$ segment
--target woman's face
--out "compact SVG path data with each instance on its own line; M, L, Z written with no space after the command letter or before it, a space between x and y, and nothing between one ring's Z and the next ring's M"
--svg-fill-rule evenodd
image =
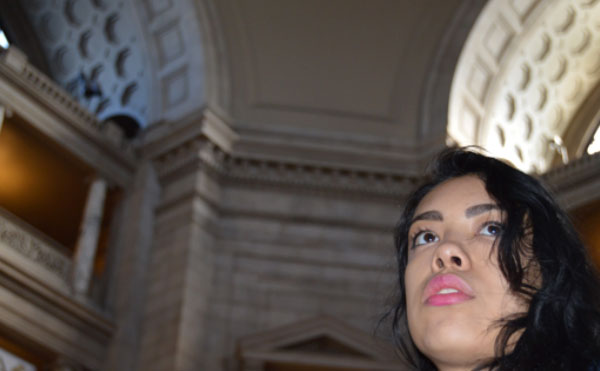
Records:
M511 293L506 280L499 269L494 242L502 231L503 215L493 199L486 193L484 182L475 176L465 176L449 180L439 185L426 195L417 207L409 232L408 264L405 273L405 282L408 324L412 339L419 349L442 370L453 370L470 369L494 355L494 345L500 329L497 321L515 313L527 311L527 305L523 300Z

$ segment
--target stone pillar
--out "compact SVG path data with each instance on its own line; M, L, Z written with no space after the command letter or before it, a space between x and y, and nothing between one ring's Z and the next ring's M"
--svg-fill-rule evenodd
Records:
M206 354L207 341L211 338L207 330L206 318L210 303L213 283L215 231L218 215L213 205L217 204L220 188L217 180L205 164L205 156L210 156L211 150L201 139L174 149L155 162L161 189L161 197L156 209L151 255L149 263L146 296L138 365L137 369L147 371L215 371L223 369L208 366L212 356Z
M107 304L114 314L117 328L107 354L105 363L102 370L107 371L142 371L136 365L140 343L145 301L147 276L150 271L149 264L151 249L154 237L153 233L155 208L160 196L160 188L152 163L143 163L138 169L132 187L127 191L123 211L116 223L122 220L127 221L127 228L119 231L119 237L113 250L116 255L109 263L109 268L114 272L111 279L111 293L108 297ZM121 221L120 225L126 224Z
M79 296L84 296L88 293L97 246L102 219L107 186L106 181L102 178L96 176L90 187L81 226L76 248L73 265L73 285L74 293Z

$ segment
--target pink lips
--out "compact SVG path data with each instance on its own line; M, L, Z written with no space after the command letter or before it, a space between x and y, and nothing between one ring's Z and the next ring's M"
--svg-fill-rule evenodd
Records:
M453 274L442 274L432 278L427 285L424 292L426 300L425 299L425 304L433 306L443 306L457 304L474 298L473 290L471 288L463 279Z

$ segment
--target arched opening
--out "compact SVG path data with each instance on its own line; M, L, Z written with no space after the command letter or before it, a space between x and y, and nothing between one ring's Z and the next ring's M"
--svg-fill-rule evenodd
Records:
M1 24L0 27L0 48L7 49L10 45L10 43L7 37L7 36L3 30Z
M105 121L111 121L117 125L123 132L125 138L130 139L134 138L138 134L140 130L141 126L135 119L130 116L126 115L115 115L107 118Z
M587 154L591 155L600 152L600 126L598 126L595 131L594 135L591 141L587 147Z
M507 159L524 171L542 173L583 155L594 133L598 119L597 104L600 100L600 93L597 88L600 80L600 44L594 41L600 36L600 32L593 22L600 9L599 2L573 2L566 0L550 2L512 2L490 0L482 12L471 32L455 72L449 105L448 136L460 145L480 145L494 155Z
M17 114L5 119L0 132L0 212L6 212L25 222L36 230L54 241L53 246L70 256L74 250L79 230L79 226L86 198L87 182L93 172L91 168L66 151L50 141Z

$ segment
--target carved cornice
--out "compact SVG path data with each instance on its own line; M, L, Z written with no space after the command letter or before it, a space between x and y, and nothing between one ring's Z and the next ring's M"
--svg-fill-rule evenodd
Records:
M71 268L71 261L69 257L59 252L63 248L57 244L53 245L45 241L41 238L36 238L34 234L24 228L4 211L0 210L0 244L7 247L36 266L57 278L61 288L64 288L68 281Z
M0 70L2 76L9 78L14 82L27 90L27 92L38 97L40 101L65 114L71 116L72 120L96 131L110 140L118 143L126 147L126 143L119 143L123 140L122 133L108 133L104 132L104 123L100 121L90 112L83 107L65 91L58 86L55 82L28 63L26 57L18 50L12 47L5 52L1 59L3 63L0 63Z
M227 181L239 183L252 183L269 184L276 187L298 187L303 189L336 193L342 192L358 193L366 195L399 198L406 195L410 191L420 182L421 177L397 173L378 171L370 171L348 167L330 166L326 164L296 162L283 159L265 159L230 156L224 156L223 172Z
M421 176L405 174L398 172L377 171L330 164L282 158L262 158L229 153L220 146L216 144L202 132L198 133L154 158L154 162L160 178L164 180L202 167L228 184L252 184L267 185L279 188L299 188L306 190L334 193L358 193L371 196L378 196L397 199L405 195L421 181Z
M222 162L226 155L231 149L231 145L236 139L235 133L207 108L204 112L189 116L186 120L176 123L164 123L160 124L146 133L140 151L143 157L153 159L159 178L165 181L182 173L193 171L199 167L204 167L219 173L223 172Z
M135 157L132 146L124 140L122 130L110 122L101 122L90 112L83 107L53 81L28 63L24 54L12 47L0 54L0 103L21 116L42 132L76 154L109 179L123 185L128 183L135 166Z
M556 193L559 199L564 206L568 208L574 208L596 200L600 198L600 153L595 153L597 154L584 156L565 165L550 171L543 176L544 181L548 183Z
M163 181L176 176L182 172L195 171L198 166L202 166L205 162L203 154L207 152L216 151L216 147L202 135L197 135L182 142L176 147L167 152L156 157L154 161L159 178Z

